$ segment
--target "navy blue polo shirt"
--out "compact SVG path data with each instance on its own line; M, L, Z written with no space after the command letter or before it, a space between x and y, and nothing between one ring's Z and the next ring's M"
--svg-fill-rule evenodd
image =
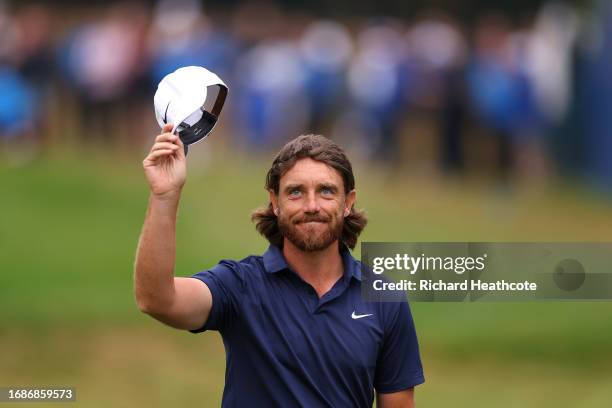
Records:
M211 269L192 275L209 286L213 300L211 313L205 325L195 332L218 330L222 336L226 352L226 371L222 407L372 407L375 392L390 393L406 389L424 382L424 378L413 320L407 302L363 302L361 294L361 265L345 247L342 251L344 274L326 294L319 298L314 289L289 268L279 248L271 245L263 256L250 256L240 261L223 260Z

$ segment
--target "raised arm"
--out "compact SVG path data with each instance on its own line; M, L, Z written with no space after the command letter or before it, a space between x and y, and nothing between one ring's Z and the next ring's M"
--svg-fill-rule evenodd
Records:
M181 329L198 329L206 322L212 306L212 297L209 289L202 281L195 279L174 277L176 246L175 234L176 228L176 220L181 191L186 179L186 161L182 143L179 138L171 133L172 124L165 125L148 155L143 162L144 172L150 188L149 204L136 255L134 278L134 288L137 305L141 311L170 326Z

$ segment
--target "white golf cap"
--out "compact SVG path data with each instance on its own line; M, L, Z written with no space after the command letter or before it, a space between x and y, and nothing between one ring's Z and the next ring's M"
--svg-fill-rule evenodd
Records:
M198 142L207 136L213 129L225 101L228 89L224 83L217 75L202 67L196 66L188 66L180 68L164 77L158 85L154 98L155 113L158 124L161 128L167 123L173 123L173 133L177 131L185 146Z

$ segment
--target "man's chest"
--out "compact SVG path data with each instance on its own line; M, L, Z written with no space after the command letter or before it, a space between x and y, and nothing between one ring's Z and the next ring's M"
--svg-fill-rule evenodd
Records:
M382 319L374 303L364 303L356 286L339 285L320 298L306 286L289 283L271 286L261 291L262 296L250 294L240 306L240 324L244 341L253 341L277 363L290 370L297 370L320 374L332 378L338 375L360 377L373 375L384 335Z

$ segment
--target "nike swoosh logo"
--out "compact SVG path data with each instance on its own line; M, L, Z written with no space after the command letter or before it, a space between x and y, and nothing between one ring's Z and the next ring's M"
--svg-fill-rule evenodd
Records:
M171 102L168 102L164 115L163 121L166 125L167 123L167 113L169 106Z
M355 311L353 311L351 316L353 320L354 319L358 319L370 316L374 315L372 314L365 314L359 315L355 314Z

